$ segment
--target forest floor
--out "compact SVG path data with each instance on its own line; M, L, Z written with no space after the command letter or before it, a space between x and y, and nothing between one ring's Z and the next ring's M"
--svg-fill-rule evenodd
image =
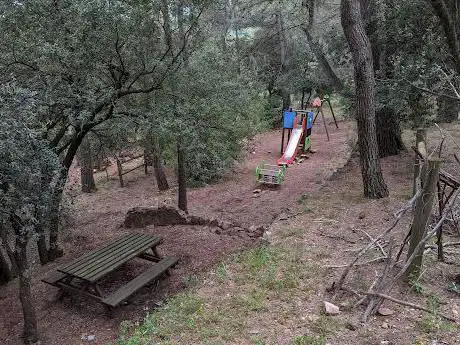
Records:
M115 340L119 334L119 325L124 320L142 320L147 310L151 310L164 302L165 298L195 284L200 276L233 253L256 246L259 240L231 233L217 234L213 228L197 226L183 226L147 227L138 231L162 236L165 240L160 247L160 253L177 256L181 262L168 279L143 289L115 312L113 318L106 317L102 306L82 298L75 298L58 301L56 289L41 282L43 277L58 266L70 261L76 257L132 230L123 228L123 221L128 209L137 206L154 206L162 204L175 205L177 191L171 171L169 180L172 186L171 190L160 194L157 190L153 174L144 175L142 168L125 176L126 187L121 188L118 183L115 166L111 166L108 171L109 179L103 171L96 176L98 191L92 194L80 194L78 167L73 167L69 177L64 205L67 223L62 235L62 243L66 255L53 263L41 267L35 259L32 289L36 304L42 343L53 345L86 343L86 336L95 334L96 342L102 344ZM288 169L285 183L279 188L266 188L258 186L255 181L254 168L262 161L275 165L279 155L281 136L279 130L260 134L249 141L245 158L217 184L188 190L189 214L226 220L246 226L270 225L275 219L289 217L291 209L303 194L320 188L323 182L347 162L354 139L353 123L339 122L340 129L336 129L333 123L329 125L330 142L326 137L323 124L318 124L312 136L313 146L317 152L310 155L303 163L294 165ZM16 281L0 288L0 344L5 345L21 344L22 315L18 298ZM107 292L129 280L145 267L141 262L134 261L110 276L102 283ZM257 187L263 190L257 194L252 193ZM131 165L140 163L133 161Z
M122 330L122 344L172 344L335 345L460 345L460 327L439 317L443 313L459 320L460 312L459 295L447 289L459 272L460 256L458 250L447 249L446 263L437 262L435 250L426 251L422 276L411 285L402 282L391 291L391 296L429 308L433 314L386 301L383 305L391 315L374 317L364 326L359 321L365 309L352 307L357 299L352 295L345 295L335 300L327 290L339 277L344 268L330 268L329 265L345 265L353 259L358 250L370 243L366 233L375 238L393 223L393 214L409 201L412 193L413 153L406 151L397 156L385 158L381 162L385 180L390 190L390 197L372 201L363 197L361 175L358 158L353 156L344 167L322 182L303 190L302 194L281 217L277 217L265 234L265 243L230 256L216 265L189 289L169 299L166 306L150 313L142 324L124 323ZM449 136L443 144L443 168L456 176L460 176L460 168L451 155L460 148L455 142L460 136L460 124L451 124L444 127ZM362 266L348 277L346 284L356 290L367 290L375 278L375 272L383 267L384 263L376 263ZM411 218L410 211L394 229L394 240L400 244L410 225ZM326 316L323 305L324 300L338 304L342 312L335 316ZM445 227L445 242L458 242L458 230ZM440 134L434 127L427 135L432 148L439 144ZM413 131L406 131L405 140L408 149L413 143ZM375 248L363 261L379 256L379 248Z
M247 157L219 183L188 191L190 213L208 217L215 217L247 225L269 225L263 239L256 240L231 234L217 234L212 228L193 226L146 227L137 231L161 235L165 242L159 247L162 254L179 256L180 263L169 278L156 286L148 286L129 299L129 303L118 308L112 319L105 316L103 308L82 298L56 300L55 289L39 281L47 272L79 255L129 231L121 227L127 210L135 206L153 206L164 203L175 204L176 187L165 193L157 193L153 176L139 171L128 176L128 186L120 189L115 175L106 183L104 174L100 174L97 193L81 195L78 191L77 172L70 178L68 195L72 195L74 213L63 235L66 255L55 263L42 267L37 264L32 289L37 302L37 315L43 344L112 344L121 334L132 336L131 340L119 344L209 344L378 345L423 345L460 344L459 328L435 315L386 302L385 306L393 311L392 315L375 317L364 327L358 322L363 310L351 308L353 297L332 301L327 289L343 270L324 266L346 264L369 240L363 231L374 237L391 224L393 213L404 205L411 196L413 156L411 151L381 160L384 176L390 190L390 197L379 200L363 199L361 176L357 157L349 159L354 138L353 123L339 122L339 131L330 126L331 141L327 141L324 129L319 125L313 133L313 144L317 151L302 163L288 169L285 183L278 189L262 188L262 192L255 198L253 191L256 187L253 169L261 160L274 164L279 156L280 132L274 131L256 136L249 144ZM432 250L426 254L426 269L414 289L405 284L398 285L391 294L395 297L416 303L458 318L460 311L459 296L447 289L458 270L460 257L456 251L447 254L448 264L438 263ZM0 344L20 345L22 318L15 282L0 288L0 309L4 311L0 317ZM349 277L349 285L364 290L375 279L375 272L382 264L364 265ZM135 261L109 278L105 285L108 290L135 275L143 266ZM327 316L323 311L323 300L340 305L341 315ZM409 215L402 219L395 231L396 238L404 236L410 223ZM456 164L450 155L443 164L455 175L460 175ZM449 125L448 130L455 138L460 137L460 125ZM440 133L430 129L429 142L436 146ZM444 148L447 153L458 150L451 140L446 140ZM410 148L414 133L408 132L406 144ZM88 342L87 335L94 335L96 340ZM456 241L449 235L446 241Z

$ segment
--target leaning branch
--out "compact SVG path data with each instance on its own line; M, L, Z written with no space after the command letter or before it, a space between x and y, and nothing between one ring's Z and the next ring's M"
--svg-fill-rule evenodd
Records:
M456 323L458 323L458 321L454 318L449 316L442 313L438 313L437 311L429 309L425 307L412 303L401 300L388 295L376 292L362 292L360 293L366 295L371 296L378 297L389 300L395 303L410 307L412 308L421 310L435 315L440 316L449 321Z

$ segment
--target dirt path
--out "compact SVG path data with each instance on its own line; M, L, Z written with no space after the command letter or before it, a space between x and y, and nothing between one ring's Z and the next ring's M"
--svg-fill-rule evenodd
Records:
M175 204L175 189L161 194L157 192L153 175L144 175L139 171L127 177L127 187L120 189L115 178L99 186L98 193L87 195L77 195L74 201L76 212L71 230L64 231L63 238L66 255L55 263L42 267L37 264L33 284L33 293L37 301L37 312L42 343L55 345L88 343L81 338L87 335L95 335L97 345L116 339L120 322L124 320L140 320L148 310L153 308L168 295L191 285L198 279L196 275L214 265L226 255L251 245L253 240L227 235L220 235L205 227L172 226L164 227L146 227L143 232L161 235L164 239L161 250L169 255L177 255L180 259L180 264L168 281L161 282L155 291L153 286L144 289L129 300L129 304L120 308L112 319L105 317L101 306L83 299L76 298L57 302L55 289L40 282L45 273L83 253L127 232L121 225L128 209L135 206L151 206L163 203ZM324 129L318 126L312 137L313 146L317 153L311 154L309 159L288 169L285 183L278 189L264 188L259 197L254 197L252 192L256 187L253 169L263 160L274 165L279 157L280 131L273 131L257 136L251 144L252 149L247 158L220 183L189 191L189 209L192 214L210 217L216 217L240 223L246 226L268 224L281 213L285 212L294 205L303 195L320 188L322 182L346 162L348 155L351 123L340 123L340 130L329 126L331 140L327 141ZM0 317L0 344L9 345L21 344L22 316L18 300L16 282L0 287L0 308L3 312ZM133 262L122 271L109 277L103 286L108 290L129 279L143 268L141 263ZM70 178L71 186L75 181L75 175Z

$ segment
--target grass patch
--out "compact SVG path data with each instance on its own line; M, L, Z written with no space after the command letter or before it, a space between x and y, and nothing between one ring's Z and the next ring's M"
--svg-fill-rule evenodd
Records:
M321 314L318 319L312 322L309 327L311 331L320 337L325 339L327 336L335 334L339 329L343 328L343 324L339 319L328 316L324 314Z
M292 345L325 345L326 343L326 339L322 336L317 337L319 336L301 335L303 336L298 336L293 340Z
M280 235L281 238L284 239L292 237L301 237L305 232L305 230L306 229L293 227L293 228L284 228Z
M268 301L277 300L282 303L311 290L313 285L308 285L317 277L320 267L311 263L305 263L303 259L305 248L300 246L287 248L260 246L241 253L232 260L217 265L214 272L214 291L202 297L192 291L179 294L171 298L165 306L147 315L141 324L123 322L117 345L178 344L226 344L242 337L247 329L247 321L257 314L268 312ZM260 337L255 338L249 335L245 338L255 344L265 344L264 340ZM187 286L200 280L195 275L187 279ZM228 288L230 281L234 288ZM316 328L321 329L319 323Z

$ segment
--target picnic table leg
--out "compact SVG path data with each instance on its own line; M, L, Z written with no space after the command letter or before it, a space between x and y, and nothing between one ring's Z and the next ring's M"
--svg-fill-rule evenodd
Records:
M103 295L102 291L98 285L96 284L94 284L93 287L96 294L97 295L100 297L103 297Z
M66 295L68 295L66 291L63 288L59 288L59 293L58 291L57 299L60 301L62 301ZM61 282L66 285L70 285L73 279L73 277L71 276L69 276L62 279Z
M162 257L161 256L158 252L156 247L157 246L151 248L151 249L153 253L154 256L157 257L160 261Z

